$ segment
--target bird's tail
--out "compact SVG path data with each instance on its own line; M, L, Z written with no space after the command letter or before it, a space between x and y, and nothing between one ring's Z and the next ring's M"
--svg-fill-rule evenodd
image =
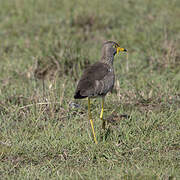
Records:
M78 92L75 92L74 98L77 99L82 99L87 97L88 96L83 96L80 94L80 90L76 91Z

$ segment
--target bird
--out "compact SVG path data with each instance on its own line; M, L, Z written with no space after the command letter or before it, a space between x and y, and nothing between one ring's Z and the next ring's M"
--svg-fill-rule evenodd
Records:
M121 48L119 44L113 41L105 41L107 42L103 43L101 52L101 56L100 60L95 63L94 64L89 66L83 73L79 81L78 81L74 96L75 99L80 99L87 98L88 100L88 117L90 121L91 126L95 144L97 144L97 141L95 133L94 128L91 111L90 108L90 102L91 98L101 97L102 101L101 102L101 109L100 118L102 121L102 128L105 129L106 122L103 118L104 106L105 97L108 92L112 91L112 90L114 86L115 79L115 75L113 66L114 56L119 53L124 51L125 52L128 50L124 48Z

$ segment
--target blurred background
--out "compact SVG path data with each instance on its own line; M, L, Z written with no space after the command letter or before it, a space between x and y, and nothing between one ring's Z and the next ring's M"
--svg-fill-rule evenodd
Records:
M180 110L180 0L135 0L108 0L98 1L94 0L88 1L78 0L74 1L64 0L13 0L0 1L0 6L0 146L0 174L7 178L12 178L17 176L21 179L26 177L37 178L51 178L55 177L85 179L89 177L101 179L110 178L115 179L133 177L143 180L146 174L150 179L157 178L178 178L179 139L178 135ZM116 81L113 94L107 95L105 117L115 113L118 125L109 125L105 140L99 131L101 122L97 117L99 113L99 100L95 100L92 106L97 134L100 145L95 147L91 138L91 132L86 114L87 105L86 101L74 101L73 96L77 82L85 68L100 59L102 43L108 40L119 42L120 46L128 50L128 54L121 54L115 57L114 65L116 74ZM122 119L122 113L132 118Z

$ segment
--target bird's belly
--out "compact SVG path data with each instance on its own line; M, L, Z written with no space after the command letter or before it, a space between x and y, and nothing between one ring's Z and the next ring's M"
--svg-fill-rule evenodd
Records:
M100 96L105 96L108 92L112 90L114 85L114 77L110 77L108 78L106 77L105 79L98 81L96 81L96 85L97 89L96 92L98 92L97 95Z

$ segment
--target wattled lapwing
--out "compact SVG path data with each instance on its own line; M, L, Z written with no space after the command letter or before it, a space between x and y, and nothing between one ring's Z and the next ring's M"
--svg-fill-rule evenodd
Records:
M101 109L100 118L102 121L102 128L105 129L105 120L103 120L104 102L105 97L107 93L113 89L114 84L115 80L115 76L114 72L113 65L114 56L120 52L124 51L128 51L125 49L120 47L118 43L112 41L108 41L103 44L102 51L101 60L92 65L87 68L82 75L78 83L75 93L74 98L77 99L82 99L87 97L88 99L88 114L91 125L92 131L94 138L95 143L97 144L96 136L94 130L94 129L91 112L90 109L90 99L92 98L101 97L102 99L102 104Z

